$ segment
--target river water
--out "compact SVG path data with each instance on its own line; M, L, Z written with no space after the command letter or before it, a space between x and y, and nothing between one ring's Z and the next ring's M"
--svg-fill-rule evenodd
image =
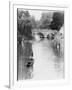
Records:
M35 42L32 44L33 54L34 61L33 70L33 78L31 79L36 80L40 80L55 79L62 79L64 76L64 65L63 58L56 56L54 52L51 44L52 44L49 40L45 39L39 42Z

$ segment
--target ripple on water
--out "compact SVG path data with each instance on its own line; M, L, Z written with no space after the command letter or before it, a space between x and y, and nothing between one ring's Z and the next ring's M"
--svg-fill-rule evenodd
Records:
M34 57L34 72L33 70L34 74L34 78L32 79L52 79L63 78L63 71L64 73L63 68L64 70L63 65L64 67L63 62L61 62L63 58L59 58L56 56L55 55L52 49L51 44L51 43L46 40L41 42L37 43L39 42L33 44L32 47L33 47L33 51L34 55L33 53Z

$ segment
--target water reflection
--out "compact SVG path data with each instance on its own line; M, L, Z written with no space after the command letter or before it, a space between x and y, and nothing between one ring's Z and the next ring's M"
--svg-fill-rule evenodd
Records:
M63 69L64 71L63 65L64 67L63 63L63 61L64 63L63 58L56 56L54 50L53 52L52 43L50 41L45 38L43 41L36 43L33 44L34 58L35 62L34 63L34 78L32 78L36 80L41 79L52 79L63 78L64 77L63 73L64 75L63 71L64 73Z
M37 33L33 39L31 40L22 40L22 44L20 45L18 44L17 58L18 74L18 80L32 79L36 80L43 79L54 79L63 78L64 76L64 57L62 56L60 56L59 51L57 49L57 45L58 44L54 45L54 38L55 34L53 33L51 33L46 36L45 36L41 33Z

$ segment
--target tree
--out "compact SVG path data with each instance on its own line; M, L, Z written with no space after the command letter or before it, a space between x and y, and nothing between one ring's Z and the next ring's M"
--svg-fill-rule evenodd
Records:
M31 21L32 29L37 28L37 24L34 16L31 16Z
M28 39L31 39L32 37L32 31L31 33L32 25L32 21L31 23L32 19L31 16L30 16L28 11L19 10L21 11L17 10L17 14L18 12L17 17L17 29L20 33L20 34Z
M28 11L25 11L21 9L17 9L17 18L19 19L23 19L29 17L30 17L30 15Z
M49 12L45 13L43 11L40 21L40 28L44 29L42 28L46 29L44 28L49 29L49 26L52 19L52 13Z
M64 23L64 13L62 12L54 12L53 17L53 19L50 25L50 28L53 30L58 30L58 32L63 25Z

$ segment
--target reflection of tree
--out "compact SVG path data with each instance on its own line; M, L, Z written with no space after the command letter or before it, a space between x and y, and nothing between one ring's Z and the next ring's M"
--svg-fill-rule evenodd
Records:
M55 36L53 44L54 44L54 49L58 50L57 51L57 55L59 52L59 55L63 56L64 54L64 26L60 28L60 29ZM58 45L58 49L57 47Z

